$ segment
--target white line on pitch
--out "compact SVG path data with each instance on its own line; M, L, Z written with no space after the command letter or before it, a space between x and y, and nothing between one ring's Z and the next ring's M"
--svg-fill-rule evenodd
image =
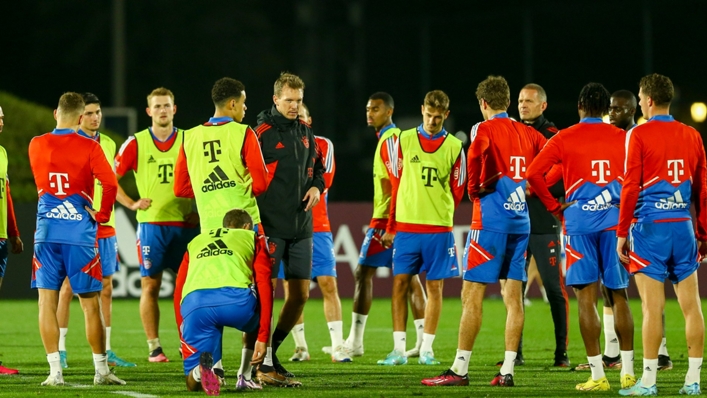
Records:
M111 393L117 394L124 395L136 398L158 398L158 396L149 394L145 394L129 391L114 391Z

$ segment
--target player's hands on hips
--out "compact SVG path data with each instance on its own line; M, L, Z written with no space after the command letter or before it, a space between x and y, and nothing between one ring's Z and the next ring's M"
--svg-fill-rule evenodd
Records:
M566 209L576 203L576 199L575 201L564 203L561 204L559 209L557 211L553 212L553 214L558 220L563 221L563 214Z
M96 221L96 215L98 212L92 208L88 206L84 206L85 209L89 214L94 221Z
M628 264L629 262L629 256L628 258L629 249L628 242L626 237L618 237L617 240L617 250L616 248L620 261L624 264Z
M261 363L264 360L267 348L267 344L266 342L262 342L258 340L255 344L254 349L253 356L252 354L251 364L254 365Z
M311 187L307 192L302 200L307 202L307 204L304 210L305 212L308 211L318 204L320 200L320 193L319 189L315 187Z
M381 238L380 240L381 244L385 249L390 248L393 244L395 236L395 234L386 232Z
M131 210L136 211L139 209L144 210L148 209L151 205L152 200L148 198L140 198L140 199L134 202L130 208Z
M24 251L23 250L23 243L19 236L12 236L8 238L11 246L11 252L14 254L19 254Z
M187 214L184 218L185 222L192 225L196 225L199 224L200 220L198 213L194 212Z
M701 261L707 257L707 241L702 241L698 239L697 242L697 246L699 257L699 261Z

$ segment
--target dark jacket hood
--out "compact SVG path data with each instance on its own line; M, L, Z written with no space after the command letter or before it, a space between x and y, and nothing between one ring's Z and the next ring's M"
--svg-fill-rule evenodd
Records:
M264 110L258 114L257 119L257 124L259 125L265 123L277 128L279 130L287 130L291 128L295 125L299 123L299 119L292 120L288 119L281 114L274 105L268 110Z

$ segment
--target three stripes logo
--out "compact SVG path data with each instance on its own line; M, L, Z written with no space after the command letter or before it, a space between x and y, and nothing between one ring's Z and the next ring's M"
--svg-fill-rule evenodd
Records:
M54 208L50 211L46 213L46 217L49 218L61 219L65 220L80 221L83 219L83 215L79 213L76 209L73 204L66 200L59 205Z
M504 203L504 209L508 210L517 211L524 211L526 208L526 201L525 192L522 187L518 186L510 195L507 199L506 203Z
M208 257L212 257L222 255L233 255L233 251L229 249L225 243L220 238L215 241L210 243L200 251L196 258L198 259Z
M587 211L602 211L607 210L613 206L611 202L611 195L609 191L605 188L594 200L589 200L586 204L582 206L582 210Z
M667 210L685 209L689 206L683 199L682 195L680 191L676 191L673 195L669 197L664 199L660 199L659 201L655 203L655 208L663 210Z
M236 187L236 182L230 179L221 168L220 166L216 166L214 169L204 181L204 184L201 189L204 193L217 190Z
M412 163L420 163L420 160L418 156L416 155L409 161Z

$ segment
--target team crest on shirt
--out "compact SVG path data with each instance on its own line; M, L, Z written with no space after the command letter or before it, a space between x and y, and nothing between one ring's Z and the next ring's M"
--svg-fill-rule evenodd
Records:
M306 137L302 137L302 141L305 147L305 148L309 148L309 142L308 137L304 136Z
M275 253L277 245L275 242L269 241L268 242L268 249L270 254L272 255Z

